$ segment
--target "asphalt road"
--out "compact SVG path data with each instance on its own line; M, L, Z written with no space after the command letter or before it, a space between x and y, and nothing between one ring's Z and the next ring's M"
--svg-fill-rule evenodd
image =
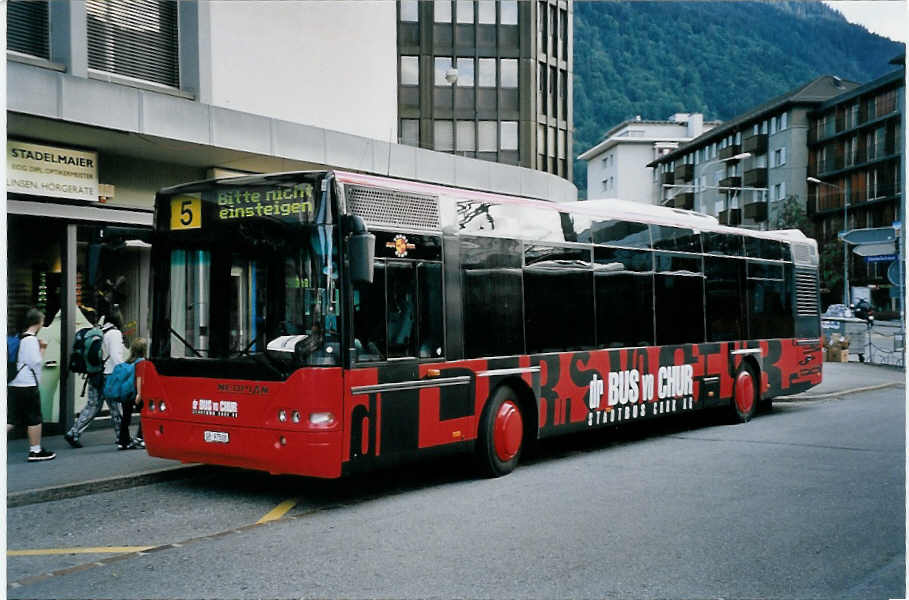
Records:
M826 400L783 403L745 425L725 425L717 418L676 420L656 430L638 427L603 438L586 436L548 443L507 478L477 479L462 461L448 460L334 483L209 468L197 478L8 509L8 576L10 598L306 597L761 598L899 598L905 596L904 389L886 389ZM280 518L256 525L266 515Z

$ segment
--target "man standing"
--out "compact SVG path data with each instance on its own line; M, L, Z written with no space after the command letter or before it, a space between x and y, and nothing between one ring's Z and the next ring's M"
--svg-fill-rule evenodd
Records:
M27 460L31 462L51 460L55 458L55 453L42 448L41 444L42 428L42 420L40 390L40 376L46 343L37 339L36 335L44 325L44 314L33 307L26 315L27 330L21 335L16 361L17 373L14 379L8 383L8 432L21 422L27 426L27 433L30 446Z

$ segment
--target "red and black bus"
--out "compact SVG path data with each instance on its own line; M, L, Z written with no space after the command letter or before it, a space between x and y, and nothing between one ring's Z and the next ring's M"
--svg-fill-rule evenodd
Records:
M720 226L712 216L621 201L593 201L561 204L362 174L322 171L249 176L192 183L162 190L157 196L153 250L153 317L151 358L142 369L143 418L148 452L156 457L326 478L439 451L472 451L488 474L501 475L514 469L526 444L540 438L646 420L724 406L735 420L749 421L762 401L808 389L822 381L816 243L797 231L763 232Z

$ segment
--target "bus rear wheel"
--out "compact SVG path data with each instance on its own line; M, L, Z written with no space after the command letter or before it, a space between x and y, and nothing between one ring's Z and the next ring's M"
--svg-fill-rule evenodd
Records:
M759 391L759 380L753 367L746 363L740 367L735 377L734 390L731 406L731 411L734 421L738 423L748 422L753 417L757 410L760 398Z
M481 470L486 476L495 477L505 475L513 471L519 461L524 441L524 420L517 394L508 386L501 386L495 393L484 409L478 433L477 458Z

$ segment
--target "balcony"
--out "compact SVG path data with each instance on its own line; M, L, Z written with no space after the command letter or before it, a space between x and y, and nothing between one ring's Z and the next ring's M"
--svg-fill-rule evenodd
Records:
M732 226L741 224L741 209L727 209L729 210L720 211L718 215L719 224Z
M661 181L664 184L670 184L670 185L675 183L675 174L672 172L666 172L662 174Z
M684 164L677 167L676 166L675 173L677 181L688 182L693 180L694 174L694 164Z
M745 171L743 177L743 185L746 187L767 187L767 182L768 172L767 168L756 168Z
M761 201L756 202L746 203L744 206L744 213L745 217L757 222L765 221L767 218L768 207L767 202Z
M675 208L679 208L689 210L693 210L694 206L694 192L677 193L670 201L669 205Z
M763 154L767 152L768 144L768 134L757 134L744 138L742 147L744 152L748 152L754 155Z
M740 144L735 144L724 147L718 150L718 159L722 160L724 159L728 159L738 154L742 153L742 148Z
M718 186L721 188L742 188L742 178L739 176L728 176L718 181Z

